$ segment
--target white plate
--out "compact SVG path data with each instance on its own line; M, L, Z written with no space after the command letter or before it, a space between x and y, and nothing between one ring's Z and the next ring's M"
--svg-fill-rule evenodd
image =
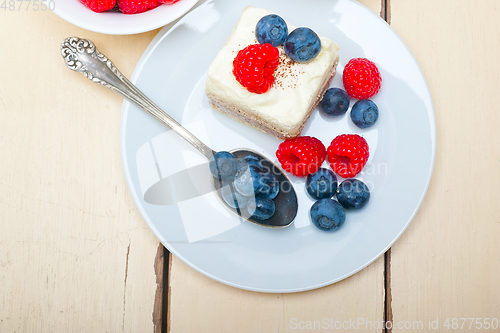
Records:
M299 212L293 225L284 229L269 229L240 221L221 206L212 193L197 195L191 180L207 169L206 160L165 127L144 112L126 102L123 107L121 142L124 170L132 196L144 219L158 238L171 252L190 266L208 277L237 288L265 292L294 292L308 290L331 284L352 275L378 258L394 243L407 227L420 206L431 178L435 155L436 138L435 119L430 93L417 63L405 45L390 27L376 15L355 1L289 0L270 1L256 0L251 5L266 8L278 13L294 25L311 27L318 33L338 42L341 47L339 73L347 61L354 57L366 57L377 63L383 78L382 90L373 99L381 110L377 125L367 130L356 129L347 114L339 119L326 118L319 111L315 112L305 127L303 134L318 137L327 147L336 134L359 133L369 142L371 157L360 178L371 188L371 201L362 211L348 212L346 224L334 234L321 231L311 224L308 212L313 202L304 192L304 179L290 177L298 194ZM211 109L204 94L206 70L229 35L247 1L239 0L217 0L207 2L186 16L172 30L160 32L143 55L131 79L160 106L215 150L229 150L239 147L246 147L261 152L274 161L279 140L231 119ZM340 74L331 85L341 87Z
M153 30L161 27L175 20L190 10L199 0L181 0L171 5L162 5L152 10L142 13L130 15L125 15L118 11L114 10L100 13L96 13L87 8L78 0L51 0L54 5L50 8L59 16L65 20L79 27L95 32L114 35L124 35L135 34ZM49 0L45 0L47 5Z

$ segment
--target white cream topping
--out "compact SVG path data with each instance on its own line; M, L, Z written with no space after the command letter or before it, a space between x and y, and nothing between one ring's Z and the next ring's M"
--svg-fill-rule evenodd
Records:
M262 94L251 93L238 82L232 73L234 59L239 51L249 45L257 43L255 36L255 28L257 23L262 17L272 13L265 9L246 7L225 45L218 54L209 68L206 83L207 90L219 98L247 112L251 112L275 126L282 129L293 129L302 123L317 95L318 91L330 72L338 53L339 48L337 44L324 37L320 36L322 48L317 57L309 63L296 63L286 56L282 46L280 46L280 63L275 72L275 83L270 90ZM289 32L293 31L295 27L287 23Z

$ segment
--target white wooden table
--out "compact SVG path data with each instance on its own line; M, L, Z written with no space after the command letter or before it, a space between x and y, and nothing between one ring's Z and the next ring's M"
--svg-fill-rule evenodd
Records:
M104 54L113 54L113 60L126 76L130 76L142 53L158 31L130 36L111 36L92 33L73 26L50 12L0 10L0 332L285 332L325 330L306 329L316 321L331 320L349 323L349 327L329 331L350 332L500 332L500 327L493 330L494 319L500 320L500 34L500 0L362 0L363 4L384 17L407 44L420 64L432 93L437 119L437 157L432 181L423 205L411 225L388 253L357 274L336 284L313 291L291 294L266 294L244 291L223 285L199 274L165 251L141 218L128 191L121 166L118 139L122 99L116 94L91 84L81 75L70 75L59 54L59 44L63 38L74 35L92 39ZM391 320L392 329L383 330L380 322ZM350 326L361 319L373 326Z

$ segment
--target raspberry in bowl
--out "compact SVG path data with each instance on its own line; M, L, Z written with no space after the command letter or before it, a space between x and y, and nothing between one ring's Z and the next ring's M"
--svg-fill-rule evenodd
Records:
M116 5L116 0L80 0L81 3L91 10L97 13L103 12L105 11L112 10Z
M167 4L162 4L156 0L153 4L156 8L149 10L138 13L138 9L149 8L151 0L147 0L147 4L136 0L132 0L134 5L125 10L137 11L137 14L126 15L119 11L118 5L110 7L114 1L102 0L81 0L101 12L96 12L86 7L87 6L78 0L66 0L64 1L57 1L53 11L61 18L77 26L90 31L106 34L115 35L127 35L141 33L153 30L172 22L190 10L200 0L181 0Z
M117 5L118 11L124 14L136 14L145 12L153 9L163 4L170 5L180 0L78 0L88 8L93 11L98 13L108 11L114 9Z
M267 92L274 83L275 80L274 73L279 63L279 50L275 47L268 43L264 44L256 44L250 45L239 51L236 57L233 61L233 75L238 82L250 92L261 94Z
M117 4L120 12L124 14L136 14L146 12L150 10L154 9L158 7L163 3L158 0L117 0ZM87 0L82 0L85 1ZM105 0L108 1L110 0Z

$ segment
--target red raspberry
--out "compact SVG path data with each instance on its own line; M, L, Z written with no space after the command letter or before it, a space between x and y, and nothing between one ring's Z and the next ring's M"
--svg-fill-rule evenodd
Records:
M336 137L331 143L327 151L329 162L333 171L343 178L350 178L356 176L365 166L369 156L369 148L365 139L359 135L353 134L344 134Z
M274 73L279 63L279 50L268 43L266 44L253 44L239 51L233 62L233 73L237 81L251 92L259 94L265 93L270 89L274 82Z
M180 0L159 0L161 3L170 5L171 4L178 2Z
M117 0L118 5L120 10L125 14L133 14L140 13L156 8L162 4L157 0Z
M116 0L80 0L80 2L86 6L88 8L95 12L101 12L109 10L113 8L116 4Z
M296 176L303 177L315 172L320 168L326 157L326 150L321 141L316 138L307 136L304 136L286 140L279 145L276 155L284 170L288 171Z
M374 63L367 59L363 58L354 58L349 61L345 67L343 73L343 85L348 95L357 99L367 99L378 93L380 89L382 80L378 69Z

